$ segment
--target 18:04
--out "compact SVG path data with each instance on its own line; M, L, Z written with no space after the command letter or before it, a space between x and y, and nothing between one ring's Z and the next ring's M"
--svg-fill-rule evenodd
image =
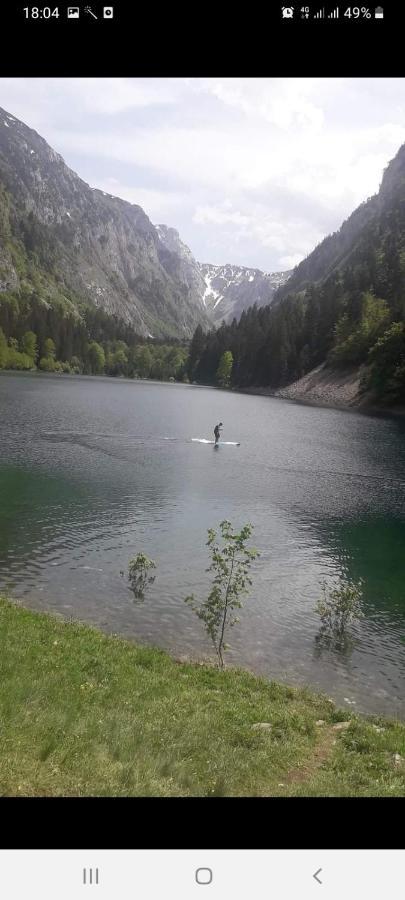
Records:
M25 7L23 11L24 11L26 18L35 19L49 19L52 17L59 18L59 8L54 8L53 10L49 7L40 8L36 7Z

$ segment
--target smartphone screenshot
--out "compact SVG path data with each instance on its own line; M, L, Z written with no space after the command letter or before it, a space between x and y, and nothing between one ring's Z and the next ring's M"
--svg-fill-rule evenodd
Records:
M405 860L402 831L393 821L405 790L405 81L402 9L333 3L243 9L129 7L98 3L42 6L14 4L3 12L0 69L0 803L0 891L11 900L28 896L109 900L115 897L241 900L247 896L376 897L399 890Z

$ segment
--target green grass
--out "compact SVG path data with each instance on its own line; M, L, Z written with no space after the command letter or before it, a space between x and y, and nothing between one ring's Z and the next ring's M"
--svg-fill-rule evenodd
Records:
M327 697L260 679L243 671L180 663L158 649L141 647L79 624L74 624L0 600L0 796L359 796L405 796L405 764L393 755L405 756L405 723L357 717L338 710ZM350 721L348 728L339 731L333 727L338 721ZM254 723L271 723L271 729L253 729Z

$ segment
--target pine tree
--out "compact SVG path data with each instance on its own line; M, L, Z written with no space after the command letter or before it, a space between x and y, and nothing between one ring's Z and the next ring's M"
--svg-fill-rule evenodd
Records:
M197 325L191 342L188 361L188 375L191 381L195 378L196 370L205 347L205 336L201 325Z

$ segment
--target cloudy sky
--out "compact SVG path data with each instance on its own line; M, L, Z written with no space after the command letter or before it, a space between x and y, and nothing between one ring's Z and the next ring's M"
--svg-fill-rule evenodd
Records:
M383 170L405 139L405 79L0 79L0 105L40 133L88 184L141 205L153 222L175 226L198 260L222 265L228 262L274 271L290 268L306 256L325 235L337 229L356 206L378 190Z

